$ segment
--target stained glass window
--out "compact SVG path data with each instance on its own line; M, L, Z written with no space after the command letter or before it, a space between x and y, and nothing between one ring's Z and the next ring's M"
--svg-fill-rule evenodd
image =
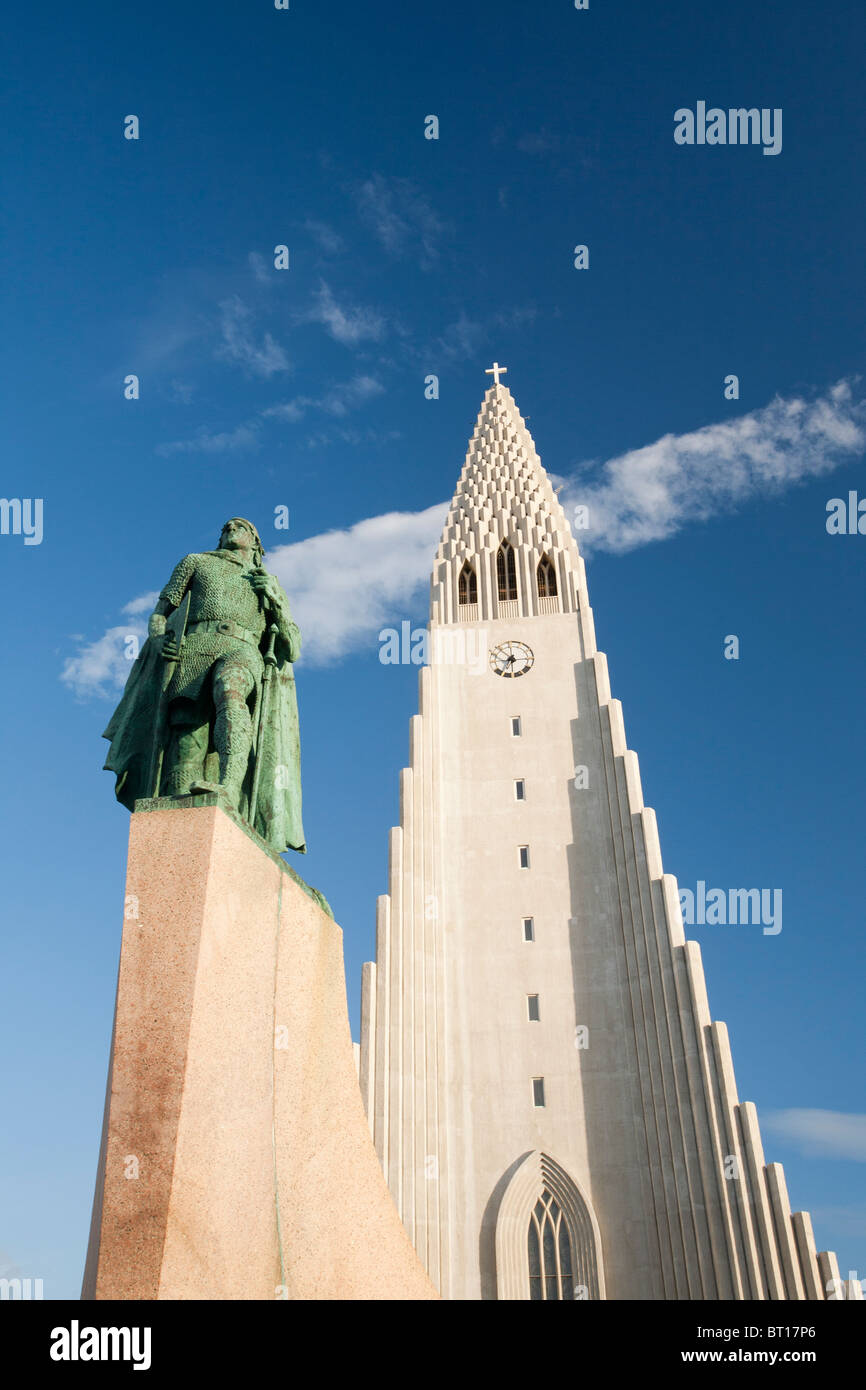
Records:
M555 570L553 565L545 554L539 562L537 569L537 585L539 597L553 597L557 595L557 586Z
M474 569L467 560L461 569L458 580L458 600L460 605L476 604L478 600L477 593L477 577Z
M503 540L497 554L497 569L498 595L499 599L505 601L517 599L517 590L515 552L513 548L507 540Z
M536 1301L555 1301L574 1300L574 1281L571 1245L567 1224L555 1197L545 1188L531 1213L528 1234L528 1251L530 1299Z

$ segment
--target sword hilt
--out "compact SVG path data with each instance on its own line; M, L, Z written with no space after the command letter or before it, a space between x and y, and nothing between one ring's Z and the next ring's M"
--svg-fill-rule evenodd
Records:
M264 661L267 667L271 668L277 666L277 660L275 654L275 647L276 639L279 633L279 624L274 621L269 624L267 630L269 639L267 649L264 656Z

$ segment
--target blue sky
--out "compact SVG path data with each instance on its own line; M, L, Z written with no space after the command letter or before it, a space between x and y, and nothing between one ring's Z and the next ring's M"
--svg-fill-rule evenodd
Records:
M590 598L648 803L657 810L665 867L685 885L781 887L784 930L699 926L713 1014L729 1024L741 1098L757 1102L768 1158L785 1162L792 1206L812 1210L819 1248L835 1248L843 1270L866 1271L865 1126L862 1069L865 536L828 536L826 502L865 487L864 436L862 5L840 0L830 21L813 3L592 3L402 5L179 5L70 7L51 2L7 21L3 239L4 495L44 500L42 544L0 535L10 672L2 688L5 752L2 1141L0 1264L44 1280L46 1297L76 1296L83 1267L101 1120L120 931L128 814L115 804L100 737L127 669L122 645L182 554L213 546L227 515L250 515L287 587L307 642L298 674L308 855L297 868L328 895L343 929L355 1035L361 961L372 957L375 896L385 888L386 842L417 699L417 671L378 662L379 628L424 620L432 552L494 358L509 365L508 383L569 508L590 497L598 522L587 536ZM698 103L783 109L783 150L675 145L674 110ZM740 636L740 660L723 660L725 635ZM123 399L126 374L140 376L140 400ZM590 247L589 270L574 270L574 245ZM126 115L140 117L140 139L122 138ZM290 247L290 269L272 268L278 244ZM424 399L426 374L440 377L439 400ZM439 115L440 139L424 139L426 115ZM277 507L290 507L290 531L273 529ZM727 374L739 375L739 400L722 394Z

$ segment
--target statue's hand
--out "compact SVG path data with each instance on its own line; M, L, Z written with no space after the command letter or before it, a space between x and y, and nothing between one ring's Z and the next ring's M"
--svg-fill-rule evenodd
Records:
M283 597L279 581L272 575L262 570L256 570L250 576L250 581L256 593L269 599L274 604L280 603Z
M165 636L162 643L161 654L163 660L173 662L178 660L180 654L176 635L173 631L169 631Z
M149 638L159 638L165 633L166 625L166 618L164 614L153 612L149 618L148 631Z

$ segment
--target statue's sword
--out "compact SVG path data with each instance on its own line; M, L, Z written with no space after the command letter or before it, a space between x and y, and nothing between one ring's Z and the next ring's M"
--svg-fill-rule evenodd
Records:
M249 805L248 823L254 830L262 766L262 738L267 725L269 710L272 676L277 663L275 652L276 639L279 632L279 624L274 620L267 625L268 643L263 659L264 667L258 713L254 773ZM262 608L265 615L272 612L270 600L263 594L262 599Z
M164 667L160 695L155 719L149 778L152 799L159 796L164 760L166 739L168 731L168 691L176 666L180 659L184 641L191 596L188 591L178 608L167 619L163 644L170 633L175 637L176 655L164 656Z

